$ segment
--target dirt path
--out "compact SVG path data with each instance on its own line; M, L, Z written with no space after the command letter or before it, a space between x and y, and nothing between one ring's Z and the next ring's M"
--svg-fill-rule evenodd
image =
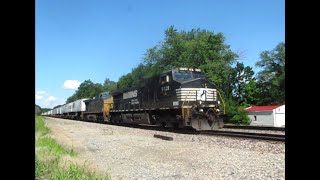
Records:
M171 141L166 141L153 137L154 132L138 129L75 121L53 118L45 118L47 126L51 129L52 136L60 143L79 152L79 158L101 173L109 172L113 179L285 179L285 163L284 144L270 144L271 148L268 143L233 140L229 138L217 138L213 141L203 140L199 140L191 135L173 134L175 140ZM275 149L279 147L279 152L277 151L270 153L268 149ZM252 143L256 143L253 148L247 149Z

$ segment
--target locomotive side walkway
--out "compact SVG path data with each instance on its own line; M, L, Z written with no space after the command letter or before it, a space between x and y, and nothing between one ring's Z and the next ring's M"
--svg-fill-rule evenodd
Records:
M72 148L79 153L79 157L97 171L102 173L109 172L113 179L285 179L285 143L281 142L271 142L255 140L237 139L229 137L179 134L132 128L77 121L45 117L46 126L50 128L52 136L61 144L67 147ZM155 134L173 137L171 141L154 138Z

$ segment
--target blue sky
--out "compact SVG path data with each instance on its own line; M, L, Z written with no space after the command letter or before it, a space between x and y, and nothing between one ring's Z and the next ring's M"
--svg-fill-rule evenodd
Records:
M255 71L260 70L253 66L259 60L259 54L265 50L271 50L280 42L285 42L285 9L284 0L199 0L78 0L36 0L36 28L35 37L36 47L35 51L36 57L35 63L36 67L35 96L37 104L44 108L51 108L57 105L65 103L68 97L72 95L79 84L85 80L89 79L95 83L103 83L106 78L116 81L123 75L128 73L141 62L147 49L156 45L164 39L164 32L171 24L179 31L189 31L197 28L209 30L215 33L222 32L226 38L226 42L234 52L243 52L242 62L246 65L253 67Z

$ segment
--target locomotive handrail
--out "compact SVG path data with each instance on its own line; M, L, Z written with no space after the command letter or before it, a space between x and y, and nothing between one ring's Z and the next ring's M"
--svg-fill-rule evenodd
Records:
M217 91L219 95L221 100L222 100L224 108L224 115L225 113L225 104L223 99L219 91L217 89Z
M184 101L183 102L181 108L182 106L182 118L184 119L185 118L184 115L184 110L183 106L184 108L184 103L185 103L187 98L191 92L188 92L188 95L186 96ZM189 116L189 111L186 112L188 113L187 116ZM189 104L189 99L188 102ZM188 108L187 107L187 109L188 109Z

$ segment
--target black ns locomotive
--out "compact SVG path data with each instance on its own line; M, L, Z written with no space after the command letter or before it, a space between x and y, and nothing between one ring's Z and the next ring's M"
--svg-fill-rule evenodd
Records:
M117 123L148 124L152 124L161 125L167 127L176 127L183 128L189 126L197 130L209 130L221 128L223 127L223 113L220 111L218 97L218 93L215 84L207 80L200 69L186 68L176 68L169 71L142 81L138 86L127 89L111 91L110 93L113 97L113 107L110 111L111 116L110 121Z

